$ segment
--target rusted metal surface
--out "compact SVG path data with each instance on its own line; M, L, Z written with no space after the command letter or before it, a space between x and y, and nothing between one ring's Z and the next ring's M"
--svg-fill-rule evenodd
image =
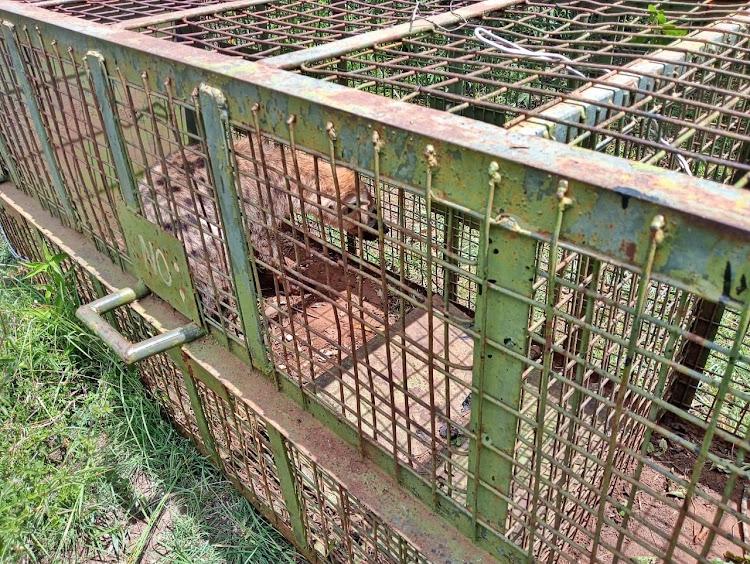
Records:
M462 23L470 18L481 15L492 10L501 9L518 3L522 0L483 0L429 17L419 17L407 22L381 30L377 30L366 33L360 33L352 37L329 44L310 48L300 52L271 57L264 60L264 64L280 68L291 68L323 59L333 57L380 43L385 43L411 35L428 32Z
M227 391L247 405L269 425L273 425L282 436L323 469L350 494L391 527L399 532L432 562L485 562L490 557L432 513L371 462L361 458L357 450L344 444L327 428L289 399L280 394L266 378L239 361L209 339L204 338L183 347L186 362L193 365L195 378L208 377L219 382ZM109 289L134 285L136 280L108 263L90 242L42 210L38 204L7 183L0 185L1 206L12 208L86 271L97 278ZM159 330L171 330L184 323L184 319L160 300L148 297L131 306L136 313Z
M417 176L423 165L409 157L431 142L443 159L435 190L439 194L477 212L482 209L480 186L485 186L484 173L493 154L497 157L505 180L512 179L521 187L526 179L539 187L533 199L516 190L503 190L496 203L500 209L513 209L512 217L522 229L542 233L552 230L544 211L554 206L554 189L544 185L559 175L568 178L577 202L561 235L572 244L585 246L621 262L633 264L645 253L646 242L633 237L632 231L618 231L625 223L606 219L614 209L651 217L658 209L667 211L669 247L672 251L657 263L655 274L700 287L698 291L719 300L726 285L730 290L728 298L738 299L732 288L738 288L747 255L734 256L740 247L728 241L740 241L750 226L748 195L708 182L604 155L591 160L587 152L532 137L501 133L494 127L479 122L400 103L245 62L201 52L124 31L115 31L84 24L73 18L61 17L41 25L63 41L86 44L86 49L97 48L126 68L149 69L148 80L155 85L164 84L166 68L181 68L172 78L176 88L187 92L206 78L225 90L231 115L253 121L245 101L249 96L267 108L261 119L270 132L285 137L285 126L264 116L294 114L305 91L318 108L297 135L307 134L306 146L325 154L328 146L312 133L324 128L326 122L346 124L339 127L345 160L371 172L372 156L356 139L367 138L372 123L407 136L408 144L396 147L385 141L382 175L392 178ZM45 13L31 6L3 2L2 9L15 17L44 17ZM695 263L691 255L695 237L702 238L717 252ZM604 222L613 229L605 238L592 232L592 226ZM722 225L724 244L705 229L710 225ZM724 284L725 263L735 264L731 283ZM129 53L125 59L121 50L127 47ZM682 227L690 225L690 237ZM703 272L713 273L707 280Z
M357 498L378 492L379 473L343 492L331 470L320 466L322 453L356 452L478 546L501 558L609 562L640 557L703 561L750 548L729 523L749 518L729 502L746 476L750 395L747 281L750 251L748 193L706 179L742 186L747 176L746 78L744 4L547 2L528 0L462 17L449 7L438 17L455 23L422 29L386 28L352 46L344 35L418 18L421 5L387 0L379 13L359 13L365 0L328 7L323 3L288 0L155 25L149 33L210 49L213 25L222 51L252 59L296 48L300 58L328 57L296 68L323 81L153 38L58 16L45 23L34 8L0 7L20 31L18 45L43 121L40 131L55 147L71 137L49 105L63 107L70 96L60 81L81 77L75 53L97 52L87 60L96 91L86 104L104 114L80 140L109 139L115 151L92 162L117 169L122 193L147 229L169 232L184 250L203 320L211 335L182 360L192 378L179 393L194 403L189 432L210 438L220 468L308 554L335 561L427 559L406 540L414 526L396 519L397 487L373 515ZM261 360L268 394L265 408L281 409L291 400L337 437L337 443L313 452L299 449L289 431L295 423L245 400L241 367ZM700 299L723 306L720 330L708 336L695 321ZM682 378L698 389L691 406L670 405L665 393ZM555 122L554 141L518 132L535 119ZM214 356L234 366L231 379L207 365ZM46 201L21 168L19 187ZM702 368L678 353L692 347L707 361ZM0 220L15 241L22 229L4 214ZM7 158L23 164L21 151L6 141ZM17 134L6 116L0 131L9 141ZM63 60L54 50L58 44L71 55ZM83 176L70 166L64 180ZM686 497L668 495L673 483ZM257 22L272 26L258 36ZM84 182L84 196L98 193ZM726 469L724 481L709 473Z
M418 17L410 0L391 0L374 3L364 0L331 3L326 0L278 0L272 3L259 3L241 8L229 8L209 14L174 17L171 21L147 25L138 30L142 33L229 55L239 56L249 60L270 60L279 57L283 60L291 54L342 41L360 43L363 36L374 37L371 32L378 30L383 38L383 31L403 22L409 22L410 29L415 26L410 21L417 19L417 29L422 29L425 19L445 20L442 13L451 8L450 19L461 18L460 12L467 9L462 6L473 4L464 0L452 0L450 4L443 0L420 1ZM470 8L471 13L476 13L476 8Z
M193 8L205 3L205 0L131 0L125 3L114 0L75 0L44 3L35 5L53 12L72 15L92 22L107 23L115 23L129 20L149 14L153 15Z
M211 4L178 10L171 10L165 13L135 18L112 24L111 27L127 29L137 29L159 24L170 22L180 19L190 18L218 13L224 11L240 9L263 4L270 0L234 0L223 2L211 2Z

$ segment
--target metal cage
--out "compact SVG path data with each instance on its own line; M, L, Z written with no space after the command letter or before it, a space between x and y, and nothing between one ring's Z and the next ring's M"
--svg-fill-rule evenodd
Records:
M364 0L130 1L48 0L30 3L1 0L0 151L8 180L0 186L0 226L22 256L39 256L45 244L69 255L83 304L128 287L136 301L109 314L86 317L94 329L142 349L141 375L168 416L309 559L325 561L693 561L740 560L750 551L746 453L750 439L750 299L750 196L744 191L750 179L750 3L720 1Z

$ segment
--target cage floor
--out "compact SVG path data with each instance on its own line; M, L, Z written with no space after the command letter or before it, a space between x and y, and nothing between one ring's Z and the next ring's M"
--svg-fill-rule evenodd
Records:
M621 554L634 560L646 553L643 543L647 543L661 551L665 550L671 540L664 536L664 524L671 524L676 522L684 496L684 488L666 477L663 472L654 470L649 464L655 464L672 471L676 479L689 480L696 458L695 454L679 447L671 441L659 444L657 439L653 438L649 463L644 466L638 482L642 485L634 500L634 508L637 519L631 519L628 525L629 536L622 540ZM717 506L701 496L697 496L690 502L690 516L678 533L679 537L675 560L679 562L692 561L700 553L712 528L700 522L713 523L716 516ZM727 512L721 516L720 523L716 527L717 535L706 558L712 561L744 561L745 559L736 543L728 540L733 537L747 538L748 532L745 525ZM711 465L703 471L698 485L709 497L721 498L730 476L723 468ZM703 431L688 422L667 418L664 422L669 429L686 439L700 443L703 437ZM727 504L743 514L748 512L748 489L746 483L735 484ZM614 527L606 523L602 529L602 544L612 547L618 546L619 531ZM613 488L612 496L624 505L627 501L631 486L621 479ZM711 448L711 452L723 458L731 459L733 450L730 444L716 439ZM606 518L620 526L623 520L622 514L609 505ZM644 491L649 490L666 497L674 508ZM591 544L586 534L579 534L577 540L583 547ZM602 561L613 561L612 554L606 553L602 555ZM685 551L686 547L695 554L689 556ZM588 528L593 533L593 521Z
M296 373L304 386L354 425L361 423L363 433L390 451L394 451L412 467L426 471L434 457L431 436L439 437L435 449L447 447L447 419L467 428L470 408L466 390L470 387L473 356L473 339L459 327L445 322L433 313L431 323L428 309L412 308L401 314L391 298L385 312L380 285L353 275L348 282L343 274L332 279L329 271L324 283L332 294L323 300L307 295L270 297L265 300L266 317L269 321L273 356L277 365L291 374ZM433 303L442 305L442 298L434 297ZM451 428L451 436L456 439L457 429ZM446 382L447 371L452 374Z

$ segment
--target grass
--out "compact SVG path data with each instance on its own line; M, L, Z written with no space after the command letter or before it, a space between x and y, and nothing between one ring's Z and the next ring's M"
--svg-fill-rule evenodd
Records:
M0 516L0 562L291 562L300 559L291 547L165 419L144 388L135 371L126 369L94 338L81 329L73 317L75 301L60 264L61 257L51 257L41 265L12 265L7 249L0 247ZM45 274L49 284L36 284L26 277L30 269Z

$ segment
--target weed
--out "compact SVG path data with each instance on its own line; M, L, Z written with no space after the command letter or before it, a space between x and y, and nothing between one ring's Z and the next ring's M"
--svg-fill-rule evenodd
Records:
M0 561L58 562L67 561L271 562L293 561L299 557L210 464L163 417L156 403L150 398L135 372L124 368L102 344L79 326L72 314L76 302L64 256L45 252L43 262L14 266L7 251L0 247L0 498Z

